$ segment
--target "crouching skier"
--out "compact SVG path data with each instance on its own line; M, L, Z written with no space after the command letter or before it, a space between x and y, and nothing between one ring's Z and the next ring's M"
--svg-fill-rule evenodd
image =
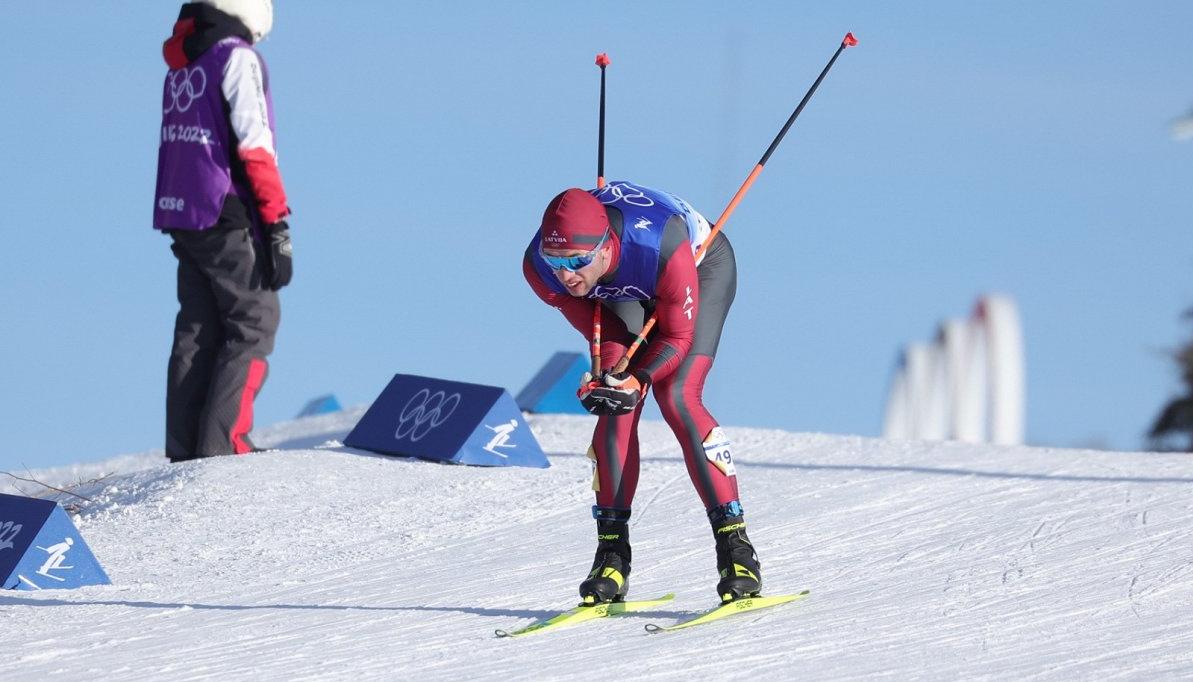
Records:
M280 315L278 290L290 281L292 255L286 216L290 214L276 160L272 103L265 64L252 46L270 32L273 17L271 0L206 0L184 4L163 51L169 69L165 80L153 227L172 237L172 250L177 259L177 295L180 304L169 363L166 408L166 456L173 462L216 455L247 453L255 449L248 436L253 420L253 402L267 375L266 357L272 352Z
M581 402L589 412L599 415L589 454L595 461L597 548L592 568L578 590L586 604L623 600L627 592L632 557L627 527L639 474L638 424L645 396L652 387L663 415L681 445L689 475L705 507L714 534L719 580L716 593L726 602L760 593L761 566L747 534L728 440L702 401L703 386L714 360L722 329L736 291L736 266L731 243L723 233L717 235L697 265L694 251L710 233L710 224L684 200L665 192L618 180L596 190L567 189L551 200L544 213L540 229L524 253L523 273L534 292L549 305L557 308L591 343L595 306L608 304L601 339L601 367L613 368L635 338L630 329L641 324L642 313L656 313L658 322L647 347L622 373L608 372L581 387Z

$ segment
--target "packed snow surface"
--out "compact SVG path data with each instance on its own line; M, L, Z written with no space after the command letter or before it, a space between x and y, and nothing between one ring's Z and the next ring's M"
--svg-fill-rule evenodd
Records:
M805 600L677 633L647 634L645 623L668 624L716 603L712 535L672 434L662 422L642 422L642 473L631 525L634 558L630 597L679 596L667 607L515 639L497 639L494 629L514 629L572 606L595 547L590 464L584 455L594 422L589 417L531 416L533 429L552 462L550 469L464 467L373 455L340 445L361 409L281 424L253 435L273 452L167 465L160 452L19 475L70 488L88 500L58 494L114 584L60 592L0 592L0 627L5 645L2 679L188 680L193 679L684 679L1137 679L1193 676L1193 458L1179 454L1125 453L879 440L730 427L744 504L769 595L811 589ZM45 494L42 487L0 476L0 491Z

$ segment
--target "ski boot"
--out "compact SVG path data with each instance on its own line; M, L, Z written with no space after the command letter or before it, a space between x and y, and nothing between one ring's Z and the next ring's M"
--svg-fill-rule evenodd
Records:
M597 519L598 535L598 546L591 571L578 588L584 605L623 601L628 589L628 577L630 572L631 550L628 539L628 528L629 510L599 507L593 507L593 515Z
M709 515L716 543L717 565L720 577L716 591L724 604L743 598L758 596L761 590L761 567L753 546L748 537L741 507L737 500L710 510Z

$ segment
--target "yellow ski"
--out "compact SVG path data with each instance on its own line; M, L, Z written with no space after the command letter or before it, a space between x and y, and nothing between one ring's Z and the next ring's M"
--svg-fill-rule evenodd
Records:
M793 594L768 597L754 597L744 598L729 602L684 621L668 626L660 626L648 623L645 627L649 633L668 632L703 624L738 614L776 606L802 598L809 594L808 589L797 594Z
M618 615L629 612L641 611L663 605L674 599L674 593L669 593L657 599L603 603L591 606L581 605L547 619L513 631L495 630L496 636L500 638L511 637L534 633L566 625L570 625L604 617Z

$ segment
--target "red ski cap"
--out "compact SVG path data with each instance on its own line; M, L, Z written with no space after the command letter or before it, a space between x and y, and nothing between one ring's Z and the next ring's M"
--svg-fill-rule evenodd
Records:
M543 215L541 227L541 248L546 249L571 250L590 250L600 243L609 228L609 222L603 204L586 191L578 188L571 188L557 195L548 205Z

